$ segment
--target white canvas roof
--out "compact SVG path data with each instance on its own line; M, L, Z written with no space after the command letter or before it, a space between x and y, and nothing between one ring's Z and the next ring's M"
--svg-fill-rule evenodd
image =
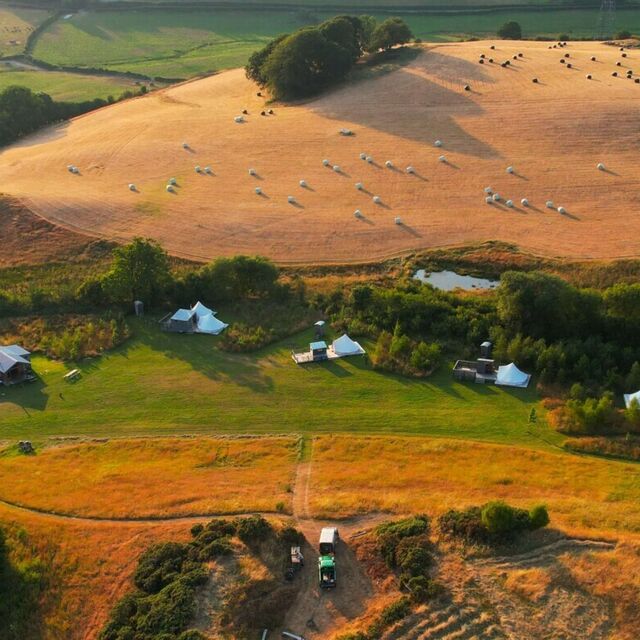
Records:
M203 304L199 300L191 309L199 318L203 316L211 315L215 315L215 312L210 309Z
M215 335L217 335L223 331L229 325L222 322L211 313L209 314L198 318L197 329L198 333L205 333Z
M187 321L191 319L193 315L192 311L188 309L178 309L171 318L171 320L182 321Z
M640 391L630 394L624 394L624 399L626 407L629 408L633 400L636 400L639 404L640 402Z
M517 387L524 388L528 386L531 376L519 370L513 362L508 365L500 366L498 370L496 382L497 385Z
M358 342L352 340L347 334L343 334L341 337L333 341L332 346L335 353L340 356L364 354L364 350Z
M29 364L29 360L22 356L30 354L29 352L15 345L7 347L0 347L0 373L6 373L17 364L21 363L24 364ZM15 349L12 347L18 347Z

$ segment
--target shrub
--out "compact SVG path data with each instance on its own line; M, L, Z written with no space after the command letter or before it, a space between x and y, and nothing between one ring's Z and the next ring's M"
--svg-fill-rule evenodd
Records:
M257 515L244 518L239 518L236 522L237 536L248 546L254 545L262 541L266 540L273 531L273 528L267 520L261 516Z
M445 536L462 539L468 542L479 543L483 543L488 541L489 537L488 531L482 522L480 507L470 507L463 510L457 510L453 509L442 514L438 520L438 527L440 532Z
M415 545L401 553L397 552L397 561L404 577L416 577L426 575L432 563L432 557L428 550L423 546Z
M495 501L486 504L482 509L481 514L481 520L483 524L491 534L501 535L510 532L516 528L516 520L513 508L501 501Z
M218 538L209 543L201 547L198 554L198 558L202 561L212 560L220 556L229 555L233 552L233 547L230 539L226 537L222 538Z
M383 633L387 628L406 617L411 612L411 603L409 597L403 596L383 609L379 615L371 624L367 630L367 637L372 640L376 640L381 637Z
M289 526L286 526L278 531L277 536L279 541L285 546L298 545L302 544L304 541L304 535L299 531L293 527Z
M518 22L513 21L509 21L504 24L498 29L497 33L498 37L503 39L516 40L520 40L522 37L522 31L521 27Z
M616 33L616 39L628 39L632 38L632 34L630 31L626 30L622 30Z
M367 49L368 51L373 52L380 50L388 50L395 46L408 43L412 40L413 35L407 24L401 18L388 18L376 27L371 36Z
M176 579L182 570L182 566L186 559L188 550L186 545L171 542L154 545L144 552L139 561L134 577L134 584L143 591L150 594L156 593Z
M199 536L204 530L204 525L200 523L193 525L190 531L191 535L195 538Z
M440 596L444 592L443 586L425 575L420 575L409 579L406 583L406 587L410 592L411 601L417 604L427 602Z
M542 505L535 505L531 510L529 514L530 520L530 528L534 530L545 527L549 524L550 520L546 506Z

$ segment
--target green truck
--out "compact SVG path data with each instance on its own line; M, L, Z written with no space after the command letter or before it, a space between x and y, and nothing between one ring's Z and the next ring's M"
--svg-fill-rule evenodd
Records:
M339 536L337 528L333 527L327 527L322 529L320 537L319 547L318 574L319 584L320 588L336 588L337 582L335 556L336 549L339 541Z

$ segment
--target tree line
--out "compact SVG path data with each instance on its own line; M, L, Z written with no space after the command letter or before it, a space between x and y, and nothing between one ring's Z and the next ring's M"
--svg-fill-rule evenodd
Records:
M395 46L409 42L414 37L404 21L398 18L390 18L379 23L371 16L344 16L335 17L316 26L305 27L288 34L281 35L269 42L266 46L252 54L245 68L246 76L260 86L268 88L274 99L290 100L314 95L341 81L364 54L390 49Z

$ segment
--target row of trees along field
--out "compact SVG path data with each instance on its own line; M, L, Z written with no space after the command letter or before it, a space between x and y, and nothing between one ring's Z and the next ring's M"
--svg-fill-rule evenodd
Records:
M364 54L390 49L395 46L409 42L413 37L411 31L404 21L398 18L390 18L378 23L372 16L338 16L313 27L304 27L292 33L279 36L251 56L245 68L247 77L262 87L267 87L275 99L290 100L314 95L341 81Z

